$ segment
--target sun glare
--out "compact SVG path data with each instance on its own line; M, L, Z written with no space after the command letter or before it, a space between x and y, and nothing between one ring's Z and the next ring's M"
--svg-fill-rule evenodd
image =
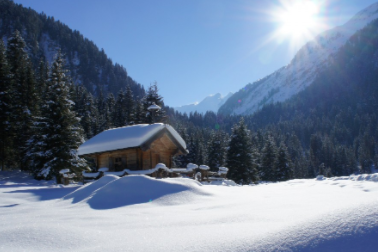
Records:
M289 39L293 43L300 43L306 40L308 40L316 36L319 31L321 26L320 9L320 3L315 1L307 0L290 0L281 0L279 6L273 11L272 15L278 27L277 28L275 36L277 39L282 40Z
M316 26L316 20L318 11L318 8L314 2L307 1L307 2L302 1L297 3L282 10L282 12L278 17L281 23L281 27L280 30L283 35L287 34L295 37L302 36L311 31L312 27Z

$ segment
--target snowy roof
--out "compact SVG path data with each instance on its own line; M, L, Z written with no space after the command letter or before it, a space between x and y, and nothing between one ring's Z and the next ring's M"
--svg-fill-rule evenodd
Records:
M198 165L192 163L188 163L187 166L187 170L191 170L199 168L198 167Z
M219 167L219 171L226 171L226 173L229 169L226 167Z
M148 110L150 111L151 110L160 110L161 108L161 107L155 104L153 104L146 109Z
M209 166L205 165L201 165L198 167L202 170L209 170L210 169Z
M68 169L63 169L58 172L61 174L68 173L71 171Z
M104 131L95 136L84 143L79 147L78 152L79 155L83 155L119 150L129 148L137 147L141 147L145 145L149 145L150 141L154 139L158 136L163 133L167 133L171 140L185 153L187 153L185 141L181 137L174 128L169 125L161 123L156 123L154 124L141 124L116 128Z

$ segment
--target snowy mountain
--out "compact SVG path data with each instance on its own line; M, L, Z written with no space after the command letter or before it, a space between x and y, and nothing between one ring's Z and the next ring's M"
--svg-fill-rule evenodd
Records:
M260 109L266 104L284 101L301 91L305 88L312 84L320 69L328 65L329 56L335 54L348 40L351 36L364 27L372 21L378 18L378 3L376 3L356 14L353 18L343 25L327 31L321 34L301 48L291 62L286 66L281 68L270 75L247 86L240 90L231 97L225 103L219 110L220 113L227 114L251 114Z
M228 99L230 97L234 94L230 92L230 93L223 97L220 93L213 95L208 96L200 102L195 104L186 105L179 107L173 108L177 111L182 113L186 113L188 114L196 111L203 114L207 112L208 111L212 111L216 113L218 112L218 110Z

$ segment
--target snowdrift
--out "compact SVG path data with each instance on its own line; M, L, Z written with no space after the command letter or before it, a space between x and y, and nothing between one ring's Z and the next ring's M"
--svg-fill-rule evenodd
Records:
M62 199L67 200L72 199L73 204L80 202L83 203L87 203L92 209L111 209L130 205L154 202L161 204L174 204L187 203L190 198L190 195L209 195L199 182L189 179L182 179L178 178L172 179L160 179L151 178L147 176L139 175L120 177L113 175L106 175L98 180L86 185L67 195ZM179 195L175 194L182 193Z

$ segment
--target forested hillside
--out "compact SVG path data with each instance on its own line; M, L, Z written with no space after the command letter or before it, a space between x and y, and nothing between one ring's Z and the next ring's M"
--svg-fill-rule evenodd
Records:
M378 166L378 123L377 119L378 93L378 19L355 34L339 52L331 57L330 63L322 69L313 84L286 102L267 105L261 110L253 115L244 117L244 122L250 131L251 149L250 153L261 179L278 180L283 176L279 175L279 158L287 160L290 177L295 178L313 177L320 173L327 176L336 175L348 175L355 172L370 173L372 168ZM197 154L194 160L200 160L204 157L209 159L209 155L215 134L222 131L235 137L235 132L230 130L233 125L239 122L240 117L209 113L202 115L195 113L187 117L180 115L176 116L183 125L181 130L187 133L189 147L194 146L193 150L203 149L208 150ZM224 137L223 143L229 151L232 147ZM228 156L225 149L223 166L229 164L227 160ZM230 168L238 169L239 165ZM265 176L270 173L277 175Z
M94 95L98 96L100 92L117 94L120 89L124 89L129 85L135 96L143 97L145 93L143 86L136 82L128 75L126 70L123 66L113 62L107 56L103 49L100 50L93 42L86 38L78 31L72 30L66 25L45 14L40 14L29 8L25 8L17 4L10 0L0 0L0 37L6 42L16 29L20 31L22 36L26 43L26 50L35 67L42 58L51 64L54 56L60 49L65 56L66 67L70 70L71 80L77 85L81 85Z

